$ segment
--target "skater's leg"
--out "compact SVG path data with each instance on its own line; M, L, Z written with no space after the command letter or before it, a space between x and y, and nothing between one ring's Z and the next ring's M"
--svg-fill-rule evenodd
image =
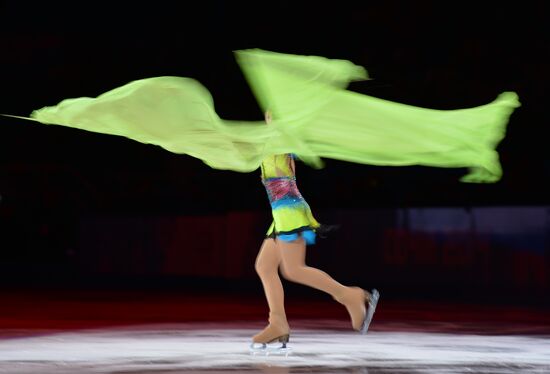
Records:
M365 291L357 287L351 287L345 286L335 280L325 272L313 267L307 266L305 262L306 250L305 240L301 239L291 242L285 242L281 240L277 241L281 256L281 270L283 275L286 279L312 287L328 293L337 301L346 306L351 318L353 329L360 330L365 319L366 315L366 306L365 308L366 295Z
M266 343L272 340L289 334L289 327L287 322L284 304L284 290L279 275L278 270L281 260L280 252L274 239L265 239L256 260L255 268L261 280L270 311L269 316L269 325L259 333L253 337L253 342Z
M335 280L326 273L316 268L307 266L305 262L306 252L306 248L305 241L301 238L292 242L286 242L279 239L278 244L282 261L281 272L285 278L294 282L303 284L323 291L333 296L339 295L345 291L346 287Z

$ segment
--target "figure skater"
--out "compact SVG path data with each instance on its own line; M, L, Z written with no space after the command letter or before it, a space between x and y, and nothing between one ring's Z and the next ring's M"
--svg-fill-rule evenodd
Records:
M480 106L455 110L437 110L412 106L368 96L347 90L348 82L368 79L367 70L349 61L313 56L290 55L257 49L236 51L237 60L261 108L266 113L265 122L223 120L216 112L211 94L200 82L190 78L166 76L141 79L106 92L95 98L85 97L64 100L57 105L32 111L31 118L10 116L107 134L123 136L144 143L158 145L171 152L190 155L202 160L212 168L245 172L262 171L262 180L268 192L273 214L273 222L257 257L256 268L262 282L270 311L268 326L254 337L252 346L265 347L267 343L277 341L286 346L290 332L284 308L284 294L278 270L285 278L326 292L348 309L353 329L366 333L378 300L378 291L370 293L358 287L343 286L323 271L305 265L306 245L313 244L317 233L321 235L324 227L317 222L296 186L293 153L299 154L301 160L313 167L323 167L322 158L365 164L390 166L419 165L434 167L468 167L470 172L459 180L471 183L494 183L501 179L502 170L496 148L505 135L510 115L521 104L515 92L503 92L494 101ZM277 118L276 126L264 126L272 121L270 107Z
M363 334L367 332L376 307L379 295L376 289L368 292L358 287L351 287L343 285L319 269L307 266L305 262L307 245L315 244L316 233L322 233L323 228L313 216L309 206L300 193L296 185L295 158L294 154L280 154L266 157L261 164L261 179L267 191L272 210L273 220L256 260L255 268L261 280L269 308L269 325L253 337L251 348L255 350L266 349L268 343L277 342L283 343L281 348L285 348L290 336L290 330L284 307L284 291L279 274L279 270L285 279L312 287L327 293L346 307L351 319L353 329ZM265 123L270 124L272 120L271 114L268 110L265 114Z

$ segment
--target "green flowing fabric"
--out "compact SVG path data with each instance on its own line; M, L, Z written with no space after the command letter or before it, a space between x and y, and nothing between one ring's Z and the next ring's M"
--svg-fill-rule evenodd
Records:
M248 172L256 170L264 157L275 154L294 153L313 167L322 167L322 157L373 165L424 165L438 167L469 167L471 172L461 180L468 182L494 182L500 179L502 172L496 148L505 135L506 125L513 110L520 105L516 94L512 92L501 93L492 103L472 108L452 110L435 110L416 107L379 99L345 90L350 81L368 79L365 69L348 61L312 56L291 55L254 49L235 52L238 61L262 109L273 112L273 122L268 125L261 121L230 121L222 119L215 112L213 100L208 90L194 79L179 77L160 77L138 80L93 98L66 99L57 105L34 111L30 116L41 123L62 125L96 132L123 136L145 143L155 144L175 153L187 154L200 159L213 168Z

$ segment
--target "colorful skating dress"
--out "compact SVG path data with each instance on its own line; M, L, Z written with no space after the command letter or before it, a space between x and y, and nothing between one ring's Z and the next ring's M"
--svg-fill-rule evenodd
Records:
M293 241L302 236L307 244L315 244L316 231L321 225L317 222L313 216L309 206L300 193L297 187L293 161L294 156L290 154L271 155L264 159L261 164L262 180L267 192L272 209L273 221L267 233L267 237L275 238L286 241Z

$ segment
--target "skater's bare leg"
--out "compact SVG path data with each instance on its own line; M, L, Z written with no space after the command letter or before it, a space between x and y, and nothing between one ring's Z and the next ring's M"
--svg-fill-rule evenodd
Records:
M265 239L256 260L255 268L261 280L270 311L269 316L269 325L259 333L253 337L253 342L262 343L266 343L289 334L289 329L284 306L284 291L278 271L281 260L280 252L274 239Z
M365 291L358 287L351 287L345 286L335 280L325 272L313 267L307 266L305 262L306 252L306 245L304 240L301 238L293 242L277 241L278 247L280 251L281 261L281 270L283 275L286 279L318 289L329 294L337 301L346 306L351 318L353 329L360 330L366 315L366 309L365 305L366 297Z

